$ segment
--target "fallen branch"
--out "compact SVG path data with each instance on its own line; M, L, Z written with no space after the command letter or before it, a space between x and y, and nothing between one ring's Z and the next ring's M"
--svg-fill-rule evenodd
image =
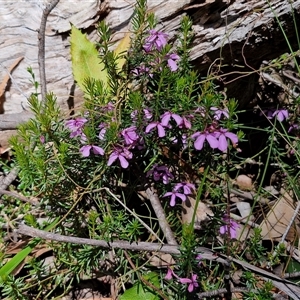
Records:
M164 210L161 204L160 200L155 192L152 187L146 190L146 192L148 199L149 199L157 217L160 227L163 232L168 243L168 244L177 245L177 242L171 229L168 222L167 222Z
M66 242L76 244L88 245L110 249L115 248L134 251L144 251L166 253L176 255L180 255L179 245L174 245L164 244L145 242L136 242L118 241L108 242L103 240L99 240L66 236L45 231L41 230L22 224L21 224L17 230L17 234L18 233L26 236L44 238L43 239L61 242ZM207 248L203 247L197 247L197 252L201 253L201 258L205 259L219 262L226 265L226 260L221 258L216 255L212 251Z
M34 114L30 112L24 111L25 112L10 114L6 114L0 115L0 130L16 130L19 125L28 121L35 116L34 115Z
M88 245L110 249L115 248L134 251L143 251L167 253L175 255L180 255L179 245L175 245L152 243L146 242L132 243L125 241L118 241L108 242L103 240L99 240L66 236L52 233L37 229L21 224L17 230L17 233L32 237L37 237L49 240L61 242L67 242L77 244ZM215 261L227 266L229 262L233 262L248 270L260 275L265 281L271 281L273 285L295 300L300 300L299 296L300 294L300 287L294 283L279 277L278 276L263 269L261 269L248 263L225 255L226 254L216 253L209 249L204 247L198 247L195 251L196 253L200 253L203 260Z
M58 3L60 1L58 0L52 0L46 7L43 11L39 30L38 31L38 41L39 39L38 48L38 59L40 78L41 91L42 101L44 102L46 98L47 90L46 83L45 62L45 34L47 19L50 13Z
M15 192L9 191L2 189L0 189L0 196L2 195L6 195L11 197L16 198L24 202L25 202L29 203L33 205L37 205L38 203L39 202L30 199Z
M7 175L1 180L0 181L0 190L6 190L11 183L17 178L18 173L18 169L16 167L12 169L11 170L8 175Z

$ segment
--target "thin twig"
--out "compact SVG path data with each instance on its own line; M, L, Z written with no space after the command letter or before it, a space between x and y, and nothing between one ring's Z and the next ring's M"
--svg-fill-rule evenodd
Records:
M164 210L158 197L156 193L153 189L152 187L146 190L146 192L147 196L150 201L153 208L158 219L158 220L160 227L164 234L168 244L177 245L177 242L171 229L168 222L167 222Z
M295 197L297 198L297 205L296 209L295 209L292 217L281 239L281 243L283 243L285 240L287 235L290 230L291 226L293 225L295 220L298 215L300 208L300 202L296 194L295 193Z
M118 202L128 211L146 228L155 238L162 243L164 243L163 242L155 232L140 218L138 216L135 212L131 210L115 195L107 188L103 188L104 190Z
M200 299L214 297L222 294L226 294L227 292L228 291L224 288L221 288L221 289L204 292L197 294L199 300ZM258 291L253 289L251 289L240 287L238 288L233 288L231 289L232 293L245 293L249 292L258 293ZM277 294L273 294L273 298L276 299L280 300L281 299L286 299L286 298L282 296Z
M137 242L118 241L108 242L103 240L99 240L66 236L56 234L33 228L22 223L16 231L19 234L34 237L39 237L47 240L51 240L61 242L67 242L75 244L79 244L88 245L105 248L116 248L134 251L143 251L167 253L176 255L180 254L179 247L180 246L174 245L143 242L135 243ZM201 254L202 259L218 262L228 266L228 261L237 263L237 264L246 269L250 270L259 275L266 281L272 281L273 285L288 295L295 300L300 300L299 296L300 294L300 287L296 284L280 277L263 269L261 269L248 263L225 255L220 253L213 253L210 249L203 247L198 247L195 251Z
M45 102L47 91L46 82L45 61L45 34L47 19L50 13L58 3L60 1L58 0L52 0L46 7L43 11L39 30L38 31L38 59L40 78L42 102Z
M18 173L18 169L16 167L12 169L11 170L8 175L7 175L1 180L0 181L0 189L2 190L6 190L11 183L17 178Z
M102 240L91 239L66 236L45 231L41 230L22 224L21 224L17 230L17 233L20 234L32 237L39 237L47 240L51 240L61 242L66 242L76 244L80 244L106 248L110 249L115 248L134 251L145 251L167 253L176 255L180 254L179 247L176 245L163 244L146 242L138 242L117 241L109 242ZM227 261L215 255L212 251L204 247L200 247L196 249L201 255L202 259L213 260L221 263L225 263Z
M24 202L27 202L33 205L36 205L40 203L36 202L38 201L32 200L15 192L3 190L0 189L0 195L6 195L11 197L16 198Z

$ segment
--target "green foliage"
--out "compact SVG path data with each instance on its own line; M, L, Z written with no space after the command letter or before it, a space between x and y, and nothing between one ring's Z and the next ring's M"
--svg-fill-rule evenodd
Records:
M133 285L134 286L128 289L120 296L120 300L130 300L134 299L139 300L156 300L160 299L160 298L154 290L145 285L142 281L139 281ZM154 272L150 272L150 273L143 275L143 279L158 289L160 288L159 279L158 275Z
M104 68L104 66L101 62L98 52L94 44L88 40L86 34L82 34L73 24L71 27L71 40L70 38L71 47L72 69L74 78L82 90L85 91L85 86L84 84L86 79L91 78L97 80L101 80L105 87L107 84L107 72Z
M156 273L158 265L152 262L149 253L118 249L106 249L68 243L44 242L53 252L53 267L47 269L38 258L31 258L26 264L24 277L14 278L11 274L40 241L35 239L0 269L4 294L16 299L24 299L24 293L53 297L65 294L80 281L109 275L119 289L120 299L159 299L165 295L171 295L172 299L195 299L196 293L225 288L223 278L230 275L232 270L221 265L215 260L208 261L198 248L202 246L240 259L251 258L253 264L258 265L266 260L274 266L283 260L285 252L279 245L276 253L269 253L261 241L261 230L254 228L252 237L242 241L237 240L236 227L243 227L230 216L235 205L230 202L231 179L246 162L240 156L237 143L243 141L245 127L239 124L237 101L218 91L220 87L209 77L204 80L193 68L190 61L190 50L193 40L192 21L186 16L182 18L180 28L170 42L166 34L155 30L157 23L154 15L147 12L146 0L138 0L132 20L133 32L127 34L115 51L111 50L112 31L104 21L97 28L100 38L95 46L88 38L72 25L71 52L74 77L85 96L84 111L64 121L53 94L48 94L45 103L40 102L34 73L29 69L36 92L29 99L30 107L35 117L18 129L18 135L10 139L19 173L19 188L24 194L39 198L39 212L23 208L25 222L33 227L42 227L38 221L40 211L49 226L45 229L62 235L104 240L108 243L120 240L135 244L143 241L168 243L161 221L165 217L158 213L147 192L153 190L158 205L164 211L166 222L179 245L180 253L167 259L166 268ZM300 198L300 191L296 186L300 171L285 162L286 143L293 152L293 165L300 165L298 130L295 136L289 133L285 124L275 119L271 121L268 128L259 130L267 132L266 147L258 154L264 154L265 164L257 178L258 185L252 206L254 211L271 163L277 163ZM249 272L245 272L240 284L249 289L245 299L271 299L271 286L268 282L261 288L256 277ZM296 106L300 104L300 98L295 100L295 108L289 108L292 124L300 122ZM192 210L187 224L182 224L184 209ZM30 286L23 278L30 278ZM282 57L279 62L282 68Z

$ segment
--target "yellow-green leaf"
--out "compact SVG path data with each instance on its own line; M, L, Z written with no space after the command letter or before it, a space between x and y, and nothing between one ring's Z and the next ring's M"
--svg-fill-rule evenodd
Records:
M72 24L71 31L71 37L70 41L71 43L71 52L72 66L73 74L74 78L82 91L86 92L84 83L87 78L91 78L102 81L104 86L107 86L107 73L105 69L104 70L104 65L99 58L99 54L94 44L87 38L86 34L84 34L74 26Z
M126 60L126 53L130 47L131 41L130 36L130 32L127 32L123 38L119 43L117 47L114 51L114 52L116 56L120 56L117 62L117 64L119 71L121 70Z

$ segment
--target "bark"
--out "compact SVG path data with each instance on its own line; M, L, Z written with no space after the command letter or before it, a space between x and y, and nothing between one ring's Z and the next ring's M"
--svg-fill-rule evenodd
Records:
M252 69L257 69L263 60L277 57L289 49L276 20L275 15L279 18L293 48L297 47L297 42L292 11L296 20L299 22L300 0L292 2L277 0L270 1L271 9L266 0L201 0L148 0L149 10L155 13L159 22L158 28L169 33L171 39L175 39L175 33L180 25L180 20L183 15L188 15L192 18L195 35L191 56L193 63L204 77L209 72L218 77L220 86L227 88L228 97L236 96L241 106L246 106L252 98L255 92L256 72ZM46 28L46 64L47 90L54 92L57 96L59 104L65 112L74 107L79 108L83 101L82 93L75 87L71 71L69 34L70 30L70 22L89 34L91 40L98 40L95 28L98 21L104 19L111 27L114 33L113 40L117 41L123 37L128 28L128 24L133 12L135 0L97 0L83 1L79 0L69 1L60 0L49 16ZM9 1L3 2L0 9L0 80L5 77L17 58L25 57L12 72L10 83L6 85L4 96L4 114L19 113L28 108L27 99L34 90L27 67L31 66L39 82L38 61L38 30L43 10L49 1L33 0L16 4ZM229 72L236 72L225 77L219 76ZM252 76L246 76L248 71L252 72Z

